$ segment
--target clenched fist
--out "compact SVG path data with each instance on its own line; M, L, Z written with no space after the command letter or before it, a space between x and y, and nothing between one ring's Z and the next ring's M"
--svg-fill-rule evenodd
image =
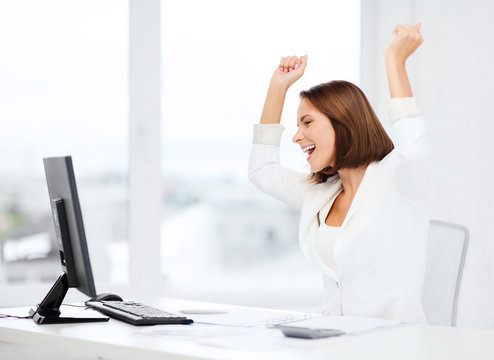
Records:
M394 28L393 33L394 37L388 47L385 54L387 58L392 58L400 63L405 63L408 57L421 45L423 41L423 37L420 33L420 24L416 24L415 26L407 25L398 25Z
M293 56L283 57L280 61L280 63L276 69L271 79L271 84L283 87L283 88L287 89L303 75L307 64L307 55L299 57Z

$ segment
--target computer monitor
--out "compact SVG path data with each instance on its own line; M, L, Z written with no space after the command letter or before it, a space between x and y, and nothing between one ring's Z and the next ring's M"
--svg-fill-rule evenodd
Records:
M90 297L95 297L96 293L88 250L86 240L81 210L79 202L71 156L44 158L44 165L55 231L58 244L62 274L45 297L42 302L30 311L34 321L39 324L107 321L108 318L97 317L93 318L81 317L61 317L60 306L69 288L75 288Z

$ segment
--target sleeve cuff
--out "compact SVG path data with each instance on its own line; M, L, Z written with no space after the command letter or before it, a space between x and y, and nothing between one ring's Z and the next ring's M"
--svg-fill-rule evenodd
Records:
M402 118L409 117L413 117L417 116L422 115L422 112L415 97L406 97L402 98L392 98L388 100L387 105L387 110L389 119L391 123L393 123L398 120Z
M254 132L253 143L256 144L270 145L279 146L281 141L281 136L285 128L282 124L254 124Z

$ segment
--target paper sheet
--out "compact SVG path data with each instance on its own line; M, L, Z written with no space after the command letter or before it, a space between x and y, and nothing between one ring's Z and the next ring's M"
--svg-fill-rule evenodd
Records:
M234 310L221 314L203 314L187 315L187 317L193 319L195 323L202 324L208 324L234 326L245 327L269 327L277 324L299 320L309 319L315 316L320 316L314 314L263 310L255 309L240 309L238 310Z
M327 329L338 329L343 331L348 334L356 334L380 328L395 326L402 324L405 322L363 317L341 316L323 316L321 317L313 317L309 319L287 323L285 325L308 328Z
M239 327L219 325L197 324L189 325L160 325L137 330L139 334L154 336L164 339L169 343L174 342L186 342L195 346L209 346L245 352L260 352L278 350L285 350L290 348L311 346L310 342L303 339L286 338L279 330L272 328L248 327ZM341 341L341 339L333 338L332 341Z

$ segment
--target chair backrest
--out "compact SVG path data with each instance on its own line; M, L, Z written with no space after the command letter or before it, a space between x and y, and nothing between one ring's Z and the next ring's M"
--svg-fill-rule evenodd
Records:
M458 302L461 286L462 275L469 243L469 232L467 228L463 226L442 221L435 220L431 220L430 224L428 254L427 266L422 295L422 302L426 318L429 324L435 325L456 326Z

